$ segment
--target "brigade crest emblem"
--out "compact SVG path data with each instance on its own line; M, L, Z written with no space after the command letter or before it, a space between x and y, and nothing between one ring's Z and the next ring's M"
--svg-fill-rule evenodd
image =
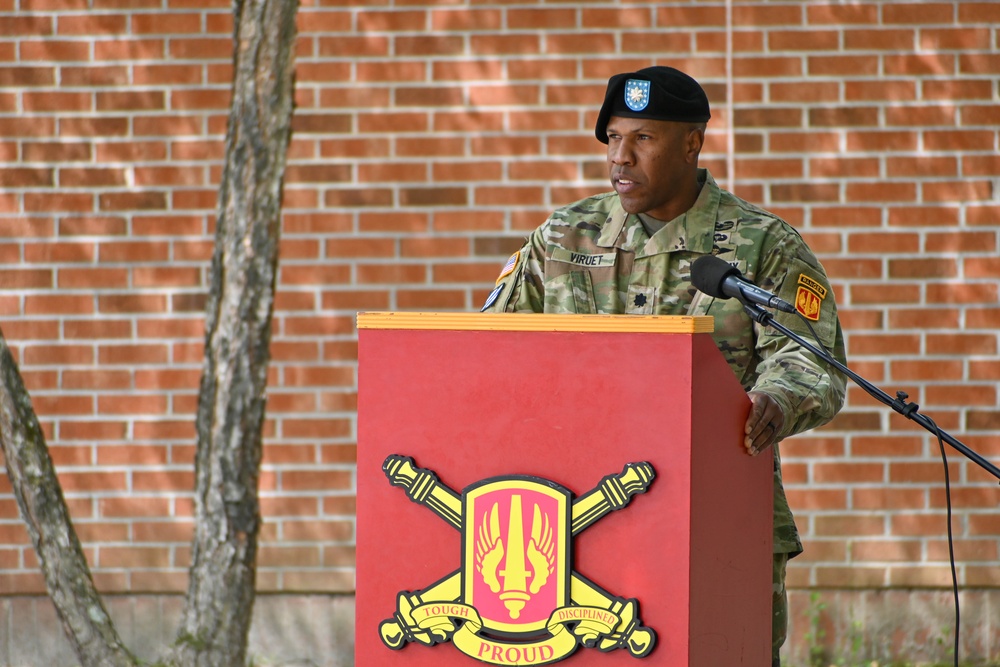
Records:
M812 321L818 321L820 318L820 314L822 303L827 293L826 288L816 280L812 279L804 274L799 274L797 290L795 301L795 308L805 318Z
M467 486L460 495L439 482L433 471L417 468L409 457L391 455L382 466L391 484L402 487L411 500L427 507L462 534L461 567L427 588L398 594L396 614L379 625L383 644L397 651L413 641L427 646L449 641L463 654L493 665L544 665L563 660L582 646L606 652L622 648L639 659L648 655L656 643L655 631L640 624L637 600L614 596L572 570L572 538L610 512L624 508L635 494L644 493L656 475L648 463L629 463L620 474L605 476L594 490L574 499L569 490L543 478L517 475L494 477Z

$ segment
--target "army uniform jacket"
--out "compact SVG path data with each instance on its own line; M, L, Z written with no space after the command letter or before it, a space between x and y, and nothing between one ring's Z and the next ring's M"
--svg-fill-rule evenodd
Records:
M735 265L749 281L789 302L808 320L822 344L843 362L845 357L844 341L831 289L825 271L796 230L781 219L720 189L706 169L698 170L703 186L694 207L649 237L639 217L624 212L616 193L599 194L555 211L508 261L482 311L714 316L714 341L745 390L765 391L780 404L785 420L779 439L822 425L832 419L843 404L845 378L782 334L753 322L737 299L717 299L701 293L690 283L691 264L700 257L711 253ZM798 554L802 548L782 486L778 451L775 446L774 553ZM812 340L812 333L796 314L775 313L776 321Z

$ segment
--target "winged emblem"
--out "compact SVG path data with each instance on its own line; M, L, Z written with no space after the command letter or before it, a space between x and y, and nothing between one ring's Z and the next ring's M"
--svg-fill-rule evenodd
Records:
M548 580L548 576L553 571L555 547L553 536L553 530L547 514L543 515L537 503L534 508L530 542L527 551L527 556L534 575L529 589L532 594L538 593Z
M528 545L525 545L520 495L513 495L511 499L506 540L506 548L501 529L501 512L499 503L495 502L483 517L478 530L475 562L477 570L492 592L499 595L512 618L518 618L527 601L544 587L554 568L555 549L554 530L547 515L542 512L538 504L534 504Z
M499 509L499 503L494 503L486 515L479 529L479 533L476 544L476 567L493 593L499 593L501 588L498 576L498 569L504 555L504 547L503 542L500 538Z

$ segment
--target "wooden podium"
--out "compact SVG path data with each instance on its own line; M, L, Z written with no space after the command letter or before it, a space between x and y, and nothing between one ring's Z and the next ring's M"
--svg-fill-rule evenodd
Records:
M772 505L772 456L749 457L741 442L749 401L713 342L711 317L410 313L360 313L359 317L357 573L355 664L360 667L565 664L569 666L758 667L770 665Z

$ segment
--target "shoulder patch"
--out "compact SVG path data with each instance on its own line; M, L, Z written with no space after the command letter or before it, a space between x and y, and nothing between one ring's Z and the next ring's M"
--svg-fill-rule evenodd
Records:
M507 276L511 274L514 270L520 257L520 251L516 251L507 261L501 271L499 276L496 281L497 285ZM493 292L497 293L496 290Z
M795 308L802 316L811 321L818 321L820 317L820 312L823 301L827 294L826 288L820 283L804 274L800 274L798 280L798 285L795 300Z
M480 312L484 312L494 305L507 284L498 284L488 296L485 303Z

